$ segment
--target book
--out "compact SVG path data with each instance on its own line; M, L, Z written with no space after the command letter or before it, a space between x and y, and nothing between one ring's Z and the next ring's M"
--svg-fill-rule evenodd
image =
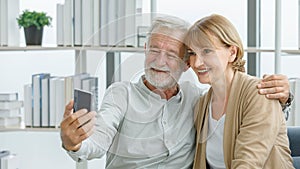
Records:
M109 0L108 3L108 7L107 12L108 22L109 20L107 27L108 25L108 46L117 46L118 44L118 38L117 40L118 34L118 0Z
M0 101L0 109L3 109L1 110L6 109L4 110L15 109L22 108L23 104L23 101Z
M82 85L81 80L90 76L90 74L86 73L78 73L80 74L75 74L73 77L73 90L75 88L82 89Z
M77 74L70 76L65 77L65 104L67 104L74 96L74 88L82 89L80 88L82 88L81 83L81 79L86 78L90 76L88 73L81 73Z
M7 4L7 0L0 0L0 31L1 29L0 34L0 46L7 46L7 26L6 28L7 22L7 10L6 8Z
M109 23L108 17L108 13L107 15L108 9L108 4L107 0L100 0L100 45L103 46L107 46L108 44L108 21Z
M85 46L91 46L93 43L93 35L94 31L93 30L93 0L84 0L84 3L82 3L82 18L85 18L83 19L82 20L82 44Z
M19 46L20 41L19 40L19 29L16 19L18 17L19 13L19 0L1 0L0 2L1 6L0 13L1 38L0 45L5 46Z
M98 91L99 93L98 88L98 77L89 77L81 80L82 86L82 88L83 90L91 92L93 97L92 99L91 110L93 110L97 111L98 109Z
M100 46L100 12L101 6L100 8L101 3L100 5L100 0L93 0L93 46Z
M126 7L126 1L121 0L117 0L117 30L116 29L117 33L117 40L118 46L126 46L125 43L125 28L126 30L125 23Z
M74 79L73 81L74 76L68 76L64 78L64 94L65 92L64 98L64 102L63 102L65 106L73 97L74 95L73 91L74 89Z
M0 118L0 128L16 127L19 128L17 127L21 127L21 123L22 121L21 117L8 117L4 118Z
M64 112L65 104L65 77L52 77L50 78L49 79L49 99L48 106L49 110L48 117L48 126L51 127L58 127L61 119L62 119L62 112Z
M74 0L74 8L73 6L74 14L74 45L77 46L81 46L82 44L82 25L83 27L82 22L82 0Z
M42 105L41 120L41 127L48 127L49 125L49 114L50 116L49 107L49 78L51 77L47 77L43 79L42 80L42 102L41 107Z
M53 77L49 79L49 127L55 127L56 125L56 120L55 122L56 118L56 81L61 77Z
M33 106L32 88L32 85L31 84L28 84L24 85L24 114L25 122L25 126L29 127L33 126L32 112Z
M19 0L7 0L7 13L8 11L7 20L8 20L7 27L8 32L7 33L7 45L10 46L19 46L20 44L20 33L18 24L16 21L16 19L19 15L19 11L20 5Z
M57 45L59 46L63 46L64 44L64 5L62 4L57 4L56 9L57 14L56 16L57 22L56 26L57 34L56 33L57 41Z
M135 44L137 31L136 26L136 14L135 16L136 10L136 0L128 0L124 1L122 0L118 0L118 25L117 36L118 46L122 46L133 47L137 45Z
M64 40L64 46L73 46L73 14L73 0L65 0L63 12L64 16L64 24L63 28Z
M135 16L136 8L136 1L134 0L126 0L125 3L125 15L123 16L125 21L124 20L125 26L125 36L124 34L125 45L128 46L132 47L137 46L136 43L136 37L137 33L136 24L136 14Z
M59 127L60 125L61 120L62 122L65 107L66 103L65 105L65 80L67 79L63 78L60 78L55 81L55 97L56 102L55 106L56 108L55 113L55 127Z
M9 101L18 100L18 93L0 93L0 101Z
M19 169L20 167L20 162L16 154L10 154L6 156L5 155L2 159L1 157L1 161L0 165L1 164L0 168L3 169Z
M4 110L6 109L2 110L4 109L0 109L0 118L13 117L17 117L21 116L21 109L19 108L15 109L10 109Z
M42 125L42 115L41 117L42 111L42 79L51 77L50 76L50 73L38 73L40 74L36 74L32 75L32 86L33 106L32 115L33 123L33 127L41 127Z

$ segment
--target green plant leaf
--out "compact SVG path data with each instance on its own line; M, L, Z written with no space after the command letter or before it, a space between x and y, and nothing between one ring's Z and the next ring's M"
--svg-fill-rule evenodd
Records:
M51 26L52 18L49 16L44 12L38 12L34 11L24 10L21 15L20 14L18 18L16 18L19 26L20 28L22 27L26 28L32 26L36 26L38 30L45 26Z

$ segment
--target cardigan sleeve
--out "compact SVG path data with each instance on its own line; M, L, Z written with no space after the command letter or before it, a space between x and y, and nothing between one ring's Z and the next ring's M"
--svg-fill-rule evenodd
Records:
M256 91L255 84L250 83L244 91L243 97L239 98L243 99L242 104L239 111L242 111L242 118L240 127L239 132L236 139L234 153L231 168L263 168L264 165L273 147L281 127L284 122L283 114L279 102L275 100L266 99L264 95L259 95Z

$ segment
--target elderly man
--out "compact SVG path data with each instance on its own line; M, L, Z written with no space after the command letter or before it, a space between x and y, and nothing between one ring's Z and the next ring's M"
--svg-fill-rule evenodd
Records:
M74 104L72 100L66 107L64 115L64 119L61 124L61 137L64 148L73 159L77 161L95 158L99 158L106 154L107 156L106 168L118 168L122 169L127 168L167 168L174 169L191 168L193 163L195 148L195 134L193 114L193 109L196 102L204 91L189 82L177 83L182 73L188 69L188 64L183 60L186 50L182 42L189 25L185 21L172 17L165 17L154 20L151 26L145 50L146 57L145 62L145 75L142 76L137 83L123 82L118 82L111 85L106 92L99 112L88 112L84 108L74 113L72 108ZM280 88L281 84L288 84L287 79L283 76L275 75L273 79L259 85L267 87L266 93L272 94L273 90ZM277 99L287 100L289 87L285 85L284 90L280 90L274 95L270 96Z

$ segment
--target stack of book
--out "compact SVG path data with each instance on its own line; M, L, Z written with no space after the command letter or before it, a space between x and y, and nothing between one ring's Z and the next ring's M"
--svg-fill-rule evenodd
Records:
M0 46L19 46L20 44L19 37L20 33L16 18L18 17L19 13L19 0L0 0Z
M88 73L83 73L64 77L52 76L48 73L40 73L32 75L32 83L24 85L24 101L25 123L26 127L59 127L61 120L62 122L65 106L74 96L74 89L76 88L86 90L92 92L94 96L94 110L97 110L98 100L98 78L90 76Z
M19 169L20 167L19 163L19 159L17 158L16 154L11 154L10 151L4 150L5 151L0 151L0 169Z
M20 128L22 125L22 118L21 109L23 106L23 101L19 101L18 98L18 93L0 93L0 128L13 128L15 127Z
M57 46L106 46L137 47L137 28L140 26L149 26L151 16L148 1L146 4L143 0L72 0L65 0L64 4L57 4Z

